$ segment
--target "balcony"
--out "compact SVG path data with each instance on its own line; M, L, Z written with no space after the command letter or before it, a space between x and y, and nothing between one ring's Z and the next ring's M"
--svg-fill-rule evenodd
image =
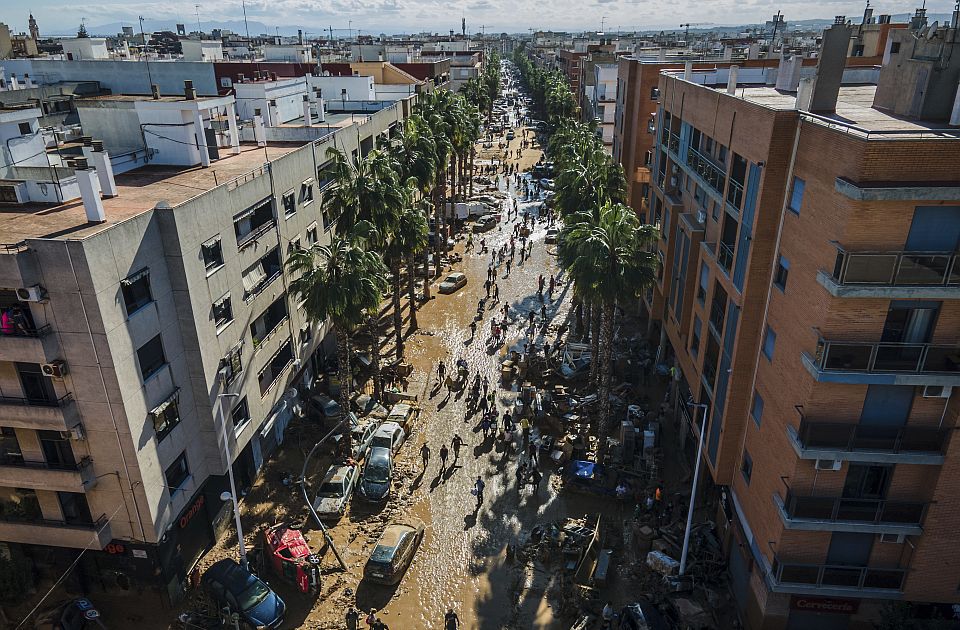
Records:
M678 135L670 132L667 146L669 151L675 155L679 155L680 139Z
M782 562L777 558L766 577L771 591L781 593L832 596L853 596L865 598L898 598L902 593L907 571L901 568L878 568L859 566L796 563Z
M0 396L0 415L3 419L3 425L8 427L29 429L66 431L80 424L79 414L71 394L67 394L58 399L49 401L40 401L14 397Z
M877 463L942 465L950 430L933 427L912 426L890 427L847 423L815 422L803 420L798 430L788 424L787 432L792 446L801 459L813 460L818 459Z
M0 460L0 486L4 486L43 490L71 492L83 492L93 487L96 482L91 458L85 458L76 464L61 464L38 461L5 458Z
M689 146L687 156L687 165L691 168L718 194L723 194L725 175L725 171L711 160L693 148Z
M57 546L81 549L88 548L103 549L113 538L110 522L104 514L94 522L70 522L18 516L6 514L0 517L0 540L25 544L50 545L53 540Z
M788 492L785 499L776 494L773 498L785 527L793 530L854 532L888 534L918 535L922 533L922 523L928 504L923 502L905 502L874 499L858 499L794 494L793 490Z
M737 181L731 177L729 181L726 198L727 201L731 204L739 211L742 207L743 195L743 184Z
M718 265L726 271L728 275L731 271L734 260L734 251L733 246L719 240L717 250L717 259Z
M50 363L59 356L59 345L55 336L51 335L52 329L48 324L43 326L19 329L12 333L0 335L0 361L35 363Z
M817 275L818 282L836 297L858 297L892 299L947 299L960 298L960 269L957 265L957 252L908 252L898 251L876 252L849 252L839 248L832 274L821 270Z
M956 345L921 343L833 341L820 338L817 345L816 355L812 357L803 352L801 361L817 381L856 384L880 384L921 386L926 385L952 386L960 384L960 348Z

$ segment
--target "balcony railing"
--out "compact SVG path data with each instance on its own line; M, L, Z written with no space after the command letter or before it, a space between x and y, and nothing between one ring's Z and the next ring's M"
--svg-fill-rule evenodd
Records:
M708 158L703 155L698 151L690 147L687 154L687 165L691 167L705 182L719 194L723 194L723 190L725 177L725 173L723 169L715 164Z
M731 178L729 181L726 198L728 202L738 209L741 208L743 197L743 184Z
M669 151L677 155L679 154L680 140L679 135L671 133L669 135L668 147Z
M821 338L818 342L814 364L818 369L827 371L884 373L927 374L949 374L954 375L960 372L960 347L953 345L945 345L925 343L828 341Z
M106 515L101 515L97 520L77 520L65 521L45 519L41 516L14 512L2 512L0 515L0 521L5 522L30 524L45 527L70 528L78 528L94 530L103 527L108 521Z
M783 503L783 509L789 519L838 523L857 523L877 525L910 525L919 526L922 522L927 506L925 502L905 502L876 499L859 499L818 496L807 496L795 494L791 491L787 495Z
M723 335L723 328L725 317L725 311L726 305L725 300L722 304L718 300L714 300L711 304L709 318L709 322L717 333L719 335Z
M806 449L840 450L850 452L858 451L900 453L943 453L950 430L933 427L907 426L891 427L846 423L816 422L803 420L797 432L797 441Z
M79 461L74 463L64 463L30 460L19 458L5 456L0 458L0 466L8 466L22 468L51 470L77 472L82 470L92 464L92 459L88 457L83 458Z
M726 270L728 274L732 268L734 260L734 251L733 246L727 244L719 240L717 250L717 261L720 266Z
M822 589L866 590L869 589L896 592L902 592L907 570L898 568L878 568L842 565L791 563L780 562L777 558L773 567L772 578L777 586Z
M960 286L960 269L957 265L957 252L848 252L839 248L832 278L839 285L896 286L910 287L908 286Z
M52 330L51 325L45 325L38 327L16 327L11 331L0 334L0 338L7 337L41 338L49 334Z
M62 407L72 401L72 394L68 393L58 399L41 400L24 398L18 397L0 396L0 405L32 406L43 407Z
M276 220L272 218L264 223L254 228L246 234L238 238L238 248L242 249L254 242L260 237L272 229L276 224Z

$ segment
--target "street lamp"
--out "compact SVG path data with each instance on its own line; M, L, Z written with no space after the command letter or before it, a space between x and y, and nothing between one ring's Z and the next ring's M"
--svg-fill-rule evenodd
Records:
M221 493L220 497L222 501L232 500L232 504L237 531L239 550L239 563L245 570L248 566L241 523L239 504L232 466L233 462L228 441L225 422L226 414L224 408L224 398L239 398L239 393L222 393L217 395L218 402L217 409L221 433L223 454L226 458L230 491Z
M708 404L704 403L691 403L687 404L695 409L703 408L703 416L699 431L698 446L690 500L680 562L679 571L680 576L684 575L689 549L689 543L695 504L704 443ZM694 425L696 417L696 410L694 413Z

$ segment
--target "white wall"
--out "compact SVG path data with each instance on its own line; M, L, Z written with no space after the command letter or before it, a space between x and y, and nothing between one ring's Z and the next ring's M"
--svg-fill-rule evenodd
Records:
M192 166L200 163L201 159L196 140L194 121L192 112L175 108L158 109L141 107L141 102L136 102L136 109L148 148L156 150L150 162L158 164Z
M237 101L237 111L241 120L248 120L253 118L256 109L260 109L265 123L269 126L276 126L298 118L303 115L303 96L307 94L307 86L302 78L265 82L233 83ZM272 120L268 105L269 100L276 100L277 120Z
M13 60L0 60L0 66L6 70L7 74L14 73L21 78L25 72L38 84L94 80L114 94L151 94L150 82L158 84L163 95L183 95L183 80L191 79L200 96L218 95L218 90L213 64L207 62L173 61L150 61L150 75L148 75L145 62L133 60L106 60L72 61L45 59L17 59Z
M46 143L39 129L39 124L36 118L26 120L13 120L8 122L0 123L0 165L21 166L49 166L45 151ZM30 124L30 131L24 134L20 129L20 123Z
M222 43L218 41L181 40L181 45L184 60L193 61L202 61L223 60L224 58Z
M61 42L66 59L71 60L82 60L105 59L109 59L109 54L106 43L106 39L102 38L74 38L61 40Z
M308 46L291 45L293 46L263 46L264 59L271 61L286 61L304 63L312 62L312 48Z
M347 77L331 76L312 76L308 76L311 88L321 88L323 98L327 101L338 100L342 98L342 90L347 89L347 100L361 101L372 100L377 100L373 76L351 76Z
M380 84L375 84L375 100L390 101L399 100L416 93L416 85Z

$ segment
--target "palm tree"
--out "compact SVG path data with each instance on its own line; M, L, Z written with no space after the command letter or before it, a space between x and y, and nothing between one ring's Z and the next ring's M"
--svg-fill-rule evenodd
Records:
M657 239L655 229L648 225L641 225L635 211L622 204L612 204L607 202L596 213L586 212L574 214L561 232L558 249L559 262L569 273L581 295L589 296L595 307L599 309L601 321L600 349L593 359L599 364L600 442L602 450L610 427L610 384L615 308L617 301L638 298L656 279L657 259L648 246Z
M452 150L448 124L444 112L450 100L447 92L434 92L424 100L422 114L432 132L434 143L434 152L435 178L432 192L435 221L435 275L440 276L440 257L446 247L445 238L441 238L445 225L443 207L446 199L447 187L447 176Z
M408 293L410 310L410 330L417 329L415 292L414 263L415 255L426 248L429 228L424 210L426 204L422 199L414 203L417 193L415 182L410 179L407 189L409 204L400 212L395 223L390 244L387 249L387 257L390 262L393 276L393 302L394 330L396 337L396 357L402 360L404 353L401 307L401 266L406 263Z
M365 321L370 310L378 308L387 285L387 271L379 255L370 249L370 245L377 236L376 231L368 221L361 221L344 235L335 235L329 245L315 243L308 248L293 250L285 264L296 277L290 284L289 290L302 304L307 317L313 323L330 322L336 341L340 385L339 400L341 411L341 423L346 423L351 395L350 346L350 335ZM350 432L348 427L344 433L350 449Z

